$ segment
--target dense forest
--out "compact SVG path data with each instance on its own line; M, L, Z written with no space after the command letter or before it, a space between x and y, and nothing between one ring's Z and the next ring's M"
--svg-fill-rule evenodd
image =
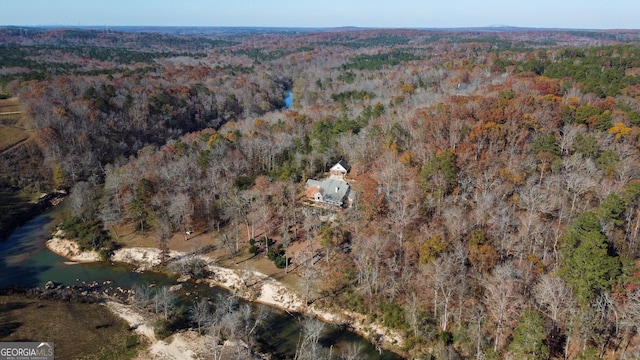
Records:
M154 236L161 248L172 234L194 229L210 232L217 246L226 248L230 257L272 244L270 255L282 266L295 262L304 289L320 302L363 313L406 336L400 350L409 358L548 359L635 358L639 356L640 296L637 268L640 252L640 31L422 31L418 30L250 31L177 34L7 28L0 30L0 94L16 99L29 122L30 140L2 151L2 193L68 190L71 215L65 226L76 230L84 246L102 249L105 255L121 241L116 229L123 224L135 224L136 231ZM349 182L359 195L355 206L326 217L303 205L306 180L321 178L340 159L350 164ZM285 109L286 92L293 91L293 106ZM16 166L23 162L42 164L29 170ZM298 243L297 251L283 250Z

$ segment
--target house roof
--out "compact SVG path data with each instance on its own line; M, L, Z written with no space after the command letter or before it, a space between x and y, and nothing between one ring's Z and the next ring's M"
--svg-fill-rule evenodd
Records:
M308 190L317 186L322 192L325 202L334 204L338 205L342 205L344 197L349 191L350 187L347 182L332 178L322 180L315 180L311 179L307 180L307 188Z
M317 185L315 185L309 186L309 182L307 182L306 196L309 198L313 198L315 194L319 191L322 193L322 189Z
M337 170L338 171L347 172L350 170L350 166L343 160L341 160L333 166L330 170L331 171Z

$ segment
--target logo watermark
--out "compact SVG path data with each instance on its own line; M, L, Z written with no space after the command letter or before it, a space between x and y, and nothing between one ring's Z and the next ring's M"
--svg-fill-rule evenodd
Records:
M54 360L54 346L53 342L0 342L0 360Z

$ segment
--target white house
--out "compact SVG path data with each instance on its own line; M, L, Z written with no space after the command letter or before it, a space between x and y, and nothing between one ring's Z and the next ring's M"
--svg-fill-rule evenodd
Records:
M347 208L351 206L354 193L351 189L349 183L345 181L345 177L350 168L342 159L330 169L330 174L329 178L322 180L315 180L311 179L307 180L306 189L307 198L312 201L315 205L336 208Z
M338 162L331 168L330 169L330 176L333 177L339 177L344 178L350 169L350 168L343 159Z

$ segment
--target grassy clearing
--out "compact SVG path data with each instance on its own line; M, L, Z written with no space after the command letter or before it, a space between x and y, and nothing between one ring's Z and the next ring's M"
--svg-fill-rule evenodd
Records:
M129 330L128 324L114 315L104 306L99 304L73 303L51 300L32 299L22 295L1 295L0 300L0 341L53 341L55 345L55 352L56 358L65 359L129 359L135 357L142 345L138 336Z
M31 136L32 132L29 128L27 117L22 114L17 97L16 98L0 99L0 152L3 152L15 145L27 139Z
M18 99L16 98L10 98L6 99L0 99L0 113L7 112L12 112L19 111Z
M22 116L20 112L19 104L17 98L11 98L7 99L0 99L0 125L7 126L18 126L23 127Z
M24 130L7 126L3 127L0 126L0 152L4 151L21 142L29 138L29 134Z
M21 115L17 98L12 98L10 99L0 100L0 152L4 151L12 146L25 140L30 136L29 132L25 130L23 126L22 115Z

